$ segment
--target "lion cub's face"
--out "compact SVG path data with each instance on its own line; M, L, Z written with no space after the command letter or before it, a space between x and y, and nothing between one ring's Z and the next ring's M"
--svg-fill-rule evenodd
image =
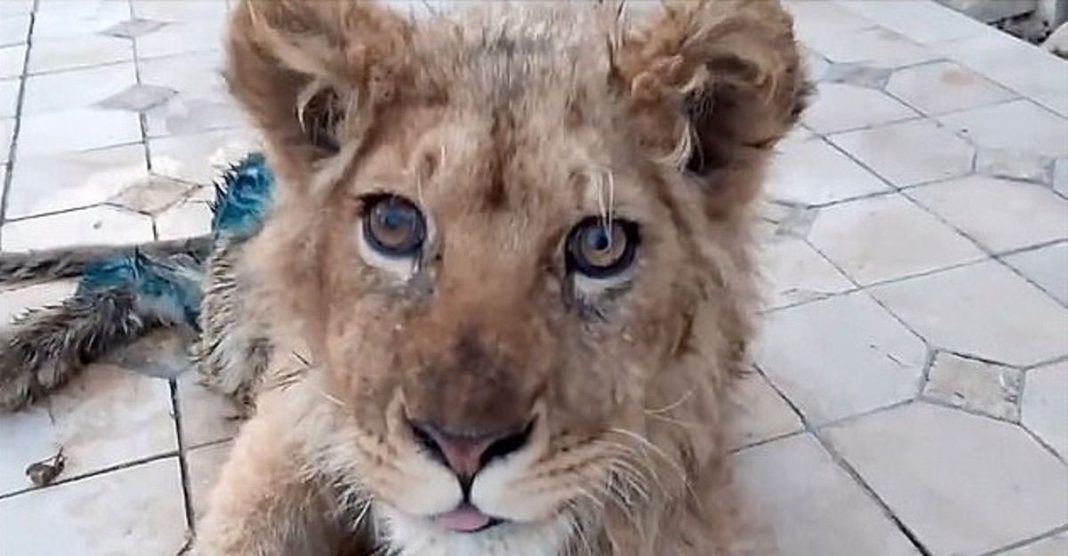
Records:
M793 120L800 87L788 21L777 9L751 15L765 41L785 40L784 60L772 58L776 79L762 78L765 51L701 27L724 22L720 8L695 4L666 16L659 31L630 36L615 15L591 6L550 11L519 10L414 24L367 5L290 1L246 5L238 11L231 40L231 85L267 133L273 162L288 186L266 233L280 240L275 273L330 378L328 397L343 408L345 429L332 439L329 466L345 470L372 495L397 544L414 553L422 546L450 546L454 553L554 554L605 505L667 495L682 486L656 475L660 467L684 474L708 455L715 435L718 383L743 337L748 288L744 205L752 198L766 152ZM650 419L673 420L681 415L699 428L658 432ZM699 42L713 36L725 41L723 49ZM768 2L757 2L741 11L767 11Z

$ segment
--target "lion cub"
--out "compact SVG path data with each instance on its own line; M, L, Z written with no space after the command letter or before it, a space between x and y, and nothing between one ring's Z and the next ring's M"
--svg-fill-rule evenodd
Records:
M246 0L237 7L230 29L227 81L266 139L268 164L276 180L272 210L258 233L233 250L214 254L200 319L214 355L199 360L212 385L254 403L197 531L193 552L200 555L387 554L409 556L696 556L762 553L753 537L744 533L730 485L722 435L725 396L742 366L756 303L752 242L753 208L772 149L798 118L807 90L789 17L774 0L690 1L657 5L641 15L607 3L533 2L495 3L420 19L366 1Z

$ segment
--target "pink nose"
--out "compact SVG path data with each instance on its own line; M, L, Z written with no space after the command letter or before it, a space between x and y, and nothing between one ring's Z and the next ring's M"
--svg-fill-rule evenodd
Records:
M493 459L505 456L518 450L527 442L530 428L492 431L453 431L430 424L411 423L412 431L416 438L430 453L443 461L463 481L468 481Z

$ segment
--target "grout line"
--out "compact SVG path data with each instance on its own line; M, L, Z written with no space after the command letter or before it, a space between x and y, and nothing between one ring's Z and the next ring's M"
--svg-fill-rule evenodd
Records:
M138 111L138 118L141 135L141 142L143 146L144 160L147 171L151 174L153 167L149 139L147 116L144 111ZM135 81L138 86L144 85L143 83L140 66L141 62L139 54L138 43L136 37L131 37L130 39L132 54L132 60L135 73ZM128 4L129 16L131 19L136 17L136 12L131 0ZM153 225L155 225L155 220L153 217Z
M13 121L11 140L9 146L8 159L4 166L6 170L0 194L0 252L2 252L2 238L3 226L6 222L6 211L17 158L17 148L22 122L22 110L25 99L28 67L33 44L33 33L36 21L36 11L39 0L34 0L32 11L29 15L29 23L26 33L26 47L23 59L23 65L19 80L19 85Z
M1004 554L1011 550L1028 546L1055 536L1061 533L1068 532L1068 522L1043 533L1014 542L1009 544L981 554L980 556L994 556Z
M82 474L69 477L65 477L56 481L45 487L30 487L14 491L8 493L0 494L0 500L4 500L25 494L36 492L71 483L77 482L110 473L127 469L145 464L167 459L178 455L177 450L170 450L164 452L103 467Z
M178 449L177 454L186 522L188 530L195 533L195 518L193 509L189 470L183 431L184 431L181 408L179 401L179 392L176 379L172 378L168 380L170 391L170 398L174 420Z

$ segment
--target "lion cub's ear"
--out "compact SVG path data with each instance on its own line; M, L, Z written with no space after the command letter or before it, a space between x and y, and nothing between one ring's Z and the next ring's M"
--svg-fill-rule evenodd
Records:
M758 190L763 165L771 148L798 120L808 90L792 28L792 19L775 0L693 0L665 4L661 14L647 27L623 38L617 52L615 79L628 89L633 116L642 142L661 159L709 189L710 208L716 213L750 200Z
M404 69L410 41L408 22L390 11L367 2L347 2L316 0L243 0L236 9L230 27L227 78L231 91L250 114L265 136L277 171L299 186L306 182L315 162L333 154L340 148L358 144L369 128L377 111L393 100Z

